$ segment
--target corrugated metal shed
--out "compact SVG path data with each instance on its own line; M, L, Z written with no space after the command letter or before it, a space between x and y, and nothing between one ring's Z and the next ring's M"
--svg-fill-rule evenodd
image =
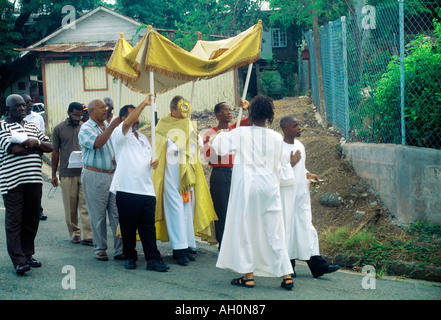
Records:
M58 124L66 119L67 115L67 106L73 101L87 104L91 99L109 97L114 101L115 108L114 115L117 116L117 94L119 85L117 81L105 73L105 67L88 67L85 69L93 69L86 73L83 68L77 64L74 68L69 62L58 61L55 61L45 64L46 78L46 108L48 124L47 129L48 133L52 132L53 128ZM209 80L202 80L195 83L192 105L192 109L194 112L208 110L213 111L214 105L219 102L224 101L228 103L233 107L235 103L234 78L234 70ZM157 96L158 118L162 117L170 112L169 104L172 98L176 95L184 96L186 99L190 99L192 88L192 83L188 83L177 88ZM122 85L121 92L121 106L128 104L138 105L144 100L145 95L130 90L126 86ZM150 122L150 109L148 108L140 115L140 122ZM93 90L86 91L89 82L96 86ZM104 83L108 89L104 90ZM99 88L97 84L101 84Z

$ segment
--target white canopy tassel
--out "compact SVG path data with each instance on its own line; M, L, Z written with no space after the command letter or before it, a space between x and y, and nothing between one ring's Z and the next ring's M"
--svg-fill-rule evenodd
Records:
M245 101L249 84L250 79L252 71L253 63L251 63L250 65L249 63L247 74L244 88L242 98L243 101ZM242 116L243 108L240 107L239 109L239 113L236 127L240 127L240 123Z

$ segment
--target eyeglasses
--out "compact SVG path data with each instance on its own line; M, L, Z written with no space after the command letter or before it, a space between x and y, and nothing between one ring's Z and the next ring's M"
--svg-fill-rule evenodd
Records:
M83 117L82 113L81 115L77 115L77 114L72 113L69 115L73 118L75 118L79 119Z

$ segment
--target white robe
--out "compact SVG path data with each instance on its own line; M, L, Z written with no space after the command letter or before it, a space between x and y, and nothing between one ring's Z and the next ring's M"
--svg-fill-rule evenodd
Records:
M212 146L216 153L221 156L235 150L235 157L225 227L222 244L216 266L223 269L227 269L240 273L247 273L254 272L254 276L279 277L293 272L285 242L282 212L279 189L278 173L280 166L283 139L281 135L269 129L258 127L240 127L232 131L220 133L213 141Z
M306 154L303 144L296 139L293 145L283 142L282 165L280 172L280 188L287 245L290 259L309 260L311 256L319 255L319 245L317 233L312 223L312 217L309 187L310 183L306 176L307 171L305 165ZM300 149L301 155L300 160L293 168L290 163L290 157L291 151L295 152Z
M189 190L193 195L189 202L183 202L180 192L179 173L179 169L180 149L169 139L167 144L166 165L164 176L164 184L163 201L165 218L167 225L167 229L172 249L177 250L191 248L196 249L196 242L194 232L194 221L195 199L194 189L192 188ZM196 147L191 145L191 151L196 153Z

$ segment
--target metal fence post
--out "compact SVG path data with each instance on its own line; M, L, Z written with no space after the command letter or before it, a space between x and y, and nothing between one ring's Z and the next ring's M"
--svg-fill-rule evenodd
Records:
M298 85L298 89L297 94L300 96L303 89L302 88L302 63L301 50L299 46L298 51Z
M403 145L407 144L406 143L406 132L404 115L405 101L405 76L404 53L404 0L399 0L399 17L400 49L400 89L401 97L400 101L401 121L401 140Z
M348 66L347 57L347 38L346 21L346 17L342 15L341 19L342 25L342 46L343 60L343 64L342 68L343 68L344 85L344 89L345 119L345 137L347 141L349 138L349 104L348 75L347 64Z
M334 39L333 26L333 22L329 22L329 38L328 42L329 46L329 50L330 72L330 76L331 82L330 80L331 100L331 104L330 108L332 111L332 122L335 127L337 122L336 115L336 106L335 97L336 93L335 78L335 70L334 49Z

